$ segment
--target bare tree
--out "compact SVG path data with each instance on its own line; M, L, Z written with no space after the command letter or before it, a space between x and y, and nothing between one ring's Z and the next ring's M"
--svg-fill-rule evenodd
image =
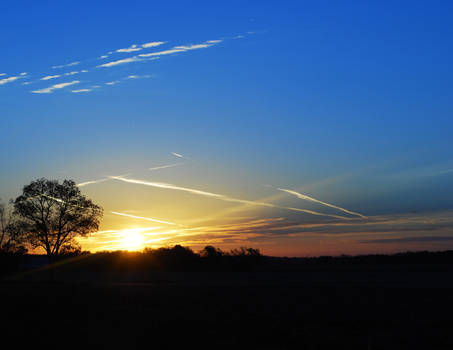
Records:
M17 232L15 222L15 217L13 214L13 210L11 202L7 205L0 201L0 252L11 253L21 252L23 253L26 251L24 247L20 245L20 241Z
M33 248L42 247L46 253L50 264L61 252L66 252L78 247L76 236L86 236L90 233L98 230L100 220L103 212L102 208L96 205L82 194L73 180L64 180L60 185L59 181L42 178L32 182L24 187L21 195L14 200L14 213L19 219L17 224L19 236Z

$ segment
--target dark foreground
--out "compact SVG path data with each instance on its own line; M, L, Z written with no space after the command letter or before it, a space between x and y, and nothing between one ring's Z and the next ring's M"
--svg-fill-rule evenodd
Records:
M58 275L59 282L47 283L30 275L0 283L0 297L2 301L2 342L12 338L16 348L43 346L47 348L100 348L215 349L453 349L453 270L450 265L383 266L369 265L321 268L315 266L299 271L212 272L88 273Z

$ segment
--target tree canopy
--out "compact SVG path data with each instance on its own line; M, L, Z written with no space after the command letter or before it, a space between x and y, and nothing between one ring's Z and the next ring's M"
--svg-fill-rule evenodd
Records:
M14 213L18 218L16 222L18 235L33 248L43 247L49 260L63 252L80 247L75 239L78 236L86 236L90 233L98 230L103 211L101 207L96 205L82 194L74 181L65 179L60 185L59 181L42 178L31 182L29 185L24 186L22 195L18 196L14 202Z

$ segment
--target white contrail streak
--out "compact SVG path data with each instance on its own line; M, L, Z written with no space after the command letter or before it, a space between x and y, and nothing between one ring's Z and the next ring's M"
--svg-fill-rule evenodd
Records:
M104 182L108 180L110 180L110 178L105 178L103 179L102 179L90 181L85 182L77 184L78 187L82 187L90 184L94 184Z
M171 164L160 166L150 168L147 170L152 170L150 171L156 170L168 168L173 167L184 164L185 163L173 163L175 164Z
M182 225L166 221L155 219L147 217L136 216L134 215L111 211L112 214L128 217L145 220L154 222L159 223L170 225L182 226Z
M96 180L87 181L82 183L77 184L76 186L81 187L92 184L95 184L103 182L110 180L111 180L111 177L109 176L107 177L102 179ZM130 175L130 173L126 173L126 174L119 175L118 177L122 177Z
M317 212L310 210L288 207L284 207L278 206L268 203L262 202L258 202L234 198L220 194L213 193L200 190L183 187L165 183L151 182L147 181L116 176L110 176L110 178L125 182L144 185L153 187L176 190L187 192L199 195L213 198L225 201L246 204L256 206L261 206L280 209L284 209L294 211L302 212L314 215L330 217L342 219L347 219L346 217L334 215L325 214Z
M367 217L359 213L351 211L341 207L328 203L321 201L298 192L286 189L278 188L278 190L291 194L299 198L321 204L325 206L333 208L344 212L353 215L358 216L362 218L367 218Z

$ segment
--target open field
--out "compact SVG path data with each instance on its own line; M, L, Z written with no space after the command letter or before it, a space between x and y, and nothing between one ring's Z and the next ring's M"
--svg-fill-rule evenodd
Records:
M453 269L448 265L413 266L393 265L360 266L312 267L304 271L244 272L144 272L102 273L75 272L58 275L58 282L50 284L30 275L0 284L0 292L3 302L4 338L12 337L21 344L71 347L92 346L103 348L147 348L174 349L182 347L244 349L320 349L324 348L375 349L453 349Z

